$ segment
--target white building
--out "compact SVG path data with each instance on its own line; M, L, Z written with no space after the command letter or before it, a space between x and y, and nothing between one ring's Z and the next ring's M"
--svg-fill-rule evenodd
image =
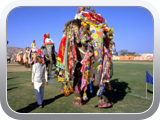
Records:
M153 53L144 53L139 55L142 55L140 56L147 57L153 57Z

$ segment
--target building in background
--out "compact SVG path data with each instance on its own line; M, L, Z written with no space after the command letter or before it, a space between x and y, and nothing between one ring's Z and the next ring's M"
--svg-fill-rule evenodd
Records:
M115 60L147 60L152 61L153 59L153 53L143 53L143 54L132 56L113 56L112 59Z

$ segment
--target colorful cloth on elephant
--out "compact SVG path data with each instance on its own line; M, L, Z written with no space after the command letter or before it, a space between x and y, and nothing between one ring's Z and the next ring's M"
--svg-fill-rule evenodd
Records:
M81 85L81 89L85 88L85 91L87 89L85 77L84 79L84 76L82 76Z
M49 57L50 61L52 61L52 50L53 44L49 45L44 45L46 46Z
M98 14L90 13L92 12L86 13L88 12L83 12L83 16L88 20L98 24L101 23L105 22L104 21L102 17Z
M75 47L74 43L72 47L71 45L69 50L71 50L69 51L73 53L71 54L73 55L69 54L68 59L68 65L70 72L70 74L72 74L72 70L73 70L75 65L77 61L77 55Z
M68 54L69 48L68 50L69 44L68 45L69 41L69 32L67 32L67 37L65 47L65 51L63 59L63 65L65 68L65 79L67 80L69 72L68 69Z
M65 50L65 46L67 37L65 36L64 36L61 41L59 47L58 55L57 64L55 64L59 67L62 67L63 69L63 61Z
M48 42L46 43L45 43L41 46L51 45L55 44L52 42Z

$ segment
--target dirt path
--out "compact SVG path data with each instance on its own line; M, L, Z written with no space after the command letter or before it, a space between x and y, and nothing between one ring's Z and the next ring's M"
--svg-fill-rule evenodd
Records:
M15 66L7 66L7 72L16 72L27 71L31 71L31 68L27 68L24 66L17 66L19 67Z
M7 64L7 66L19 65L20 64Z

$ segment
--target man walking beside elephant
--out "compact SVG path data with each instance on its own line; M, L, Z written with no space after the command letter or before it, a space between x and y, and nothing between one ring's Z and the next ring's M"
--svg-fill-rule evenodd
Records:
M39 63L35 63L33 66L32 73L32 86L34 86L36 97L37 101L37 105L38 104L40 108L42 108L43 98L44 93L44 89L45 79L46 81L46 86L48 85L48 81L47 74L46 65L42 63L42 59L41 56L37 56L38 62Z

